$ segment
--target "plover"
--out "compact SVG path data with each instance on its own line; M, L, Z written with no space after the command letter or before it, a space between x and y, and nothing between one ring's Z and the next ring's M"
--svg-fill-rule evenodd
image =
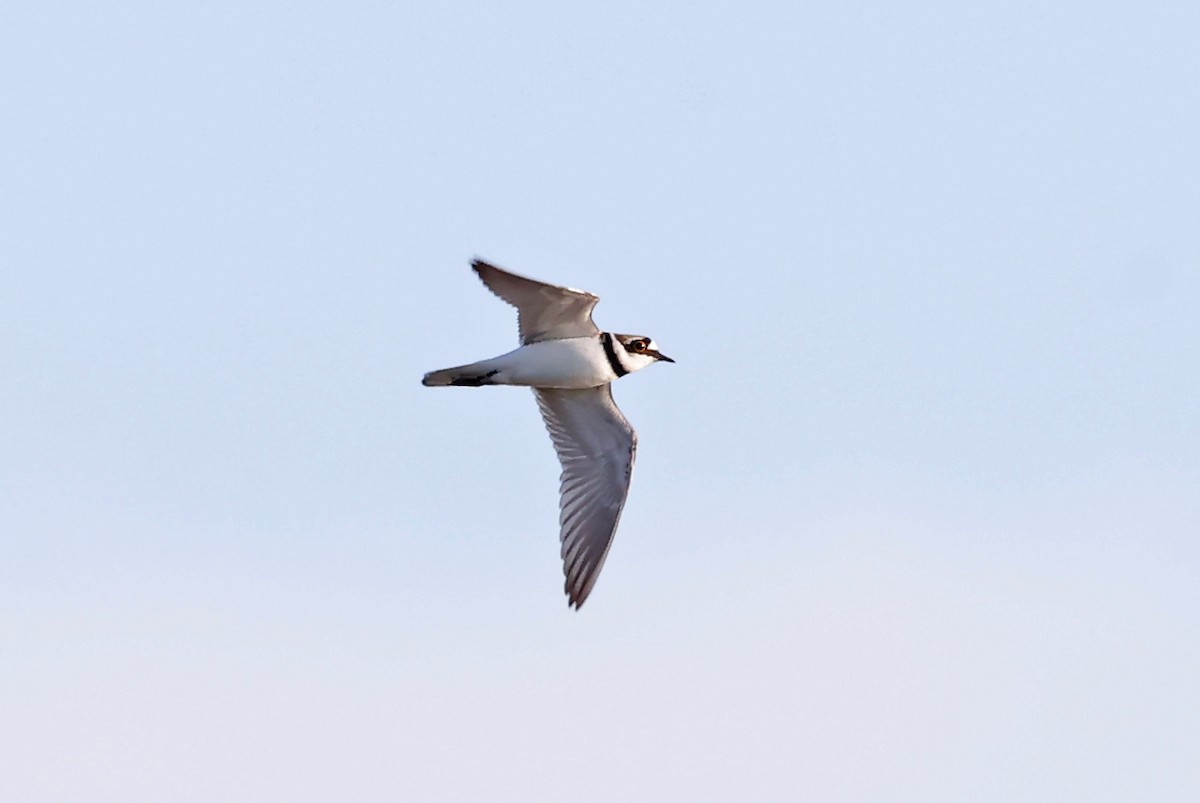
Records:
M589 597L609 550L627 497L636 451L637 435L612 399L611 382L660 361L672 362L648 336L601 332L590 317L599 297L584 291L547 284L511 273L478 259L471 266L491 292L518 309L520 348L495 358L427 373L422 380L425 386L461 386L510 385L531 387L562 466L560 490L560 539L568 604L577 608Z

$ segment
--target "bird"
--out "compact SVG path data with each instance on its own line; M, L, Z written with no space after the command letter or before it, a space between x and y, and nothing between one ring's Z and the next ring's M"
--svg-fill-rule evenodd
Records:
M491 292L518 310L519 348L494 358L425 373L422 384L431 387L476 387L502 385L531 387L560 463L560 547L568 606L578 610L590 595L611 546L629 490L637 446L637 434L616 405L610 385L618 379L658 362L674 363L650 337L601 331L591 318L599 297L586 291L541 282L508 271L478 258L472 261L472 269Z

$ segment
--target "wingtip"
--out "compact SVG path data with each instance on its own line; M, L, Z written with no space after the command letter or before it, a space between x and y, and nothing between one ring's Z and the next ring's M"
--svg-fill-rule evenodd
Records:
M471 262L471 268L476 274L477 278L496 294L500 295L492 286L491 282L495 280L500 276L506 274L516 276L508 271L488 261L476 256Z
M569 579L564 585L564 591L567 598L568 608L578 611L582 606L589 596L590 590L584 590L572 587Z

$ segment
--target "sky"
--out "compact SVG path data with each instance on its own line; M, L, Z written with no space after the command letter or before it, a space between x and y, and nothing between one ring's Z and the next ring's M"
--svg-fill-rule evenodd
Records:
M509 800L1190 801L1200 798L1200 313L1200 6L1182 2L655 3L209 2L95 4L49 0L0 9L0 799L15 801ZM566 607L557 545L557 462L528 390L422 388L423 372L496 355L516 346L515 317L468 270L475 255L539 279L595 291L601 329L649 335L676 361L619 380L614 396L639 433L638 466L619 533L593 595L578 613Z

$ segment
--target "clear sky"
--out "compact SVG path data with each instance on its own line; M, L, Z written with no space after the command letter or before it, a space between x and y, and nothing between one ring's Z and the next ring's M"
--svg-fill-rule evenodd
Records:
M84 3L6 3L0 15L0 799L7 801L368 801L431 800L1196 801L1200 786L1200 5L1188 2ZM468 270L476 254L528 275L597 292L601 328L652 335L675 360L619 381L614 395L640 435L639 463L619 536L593 595L578 614L566 607L557 548L557 462L528 390L422 388L424 371L490 356L515 346L515 317Z

